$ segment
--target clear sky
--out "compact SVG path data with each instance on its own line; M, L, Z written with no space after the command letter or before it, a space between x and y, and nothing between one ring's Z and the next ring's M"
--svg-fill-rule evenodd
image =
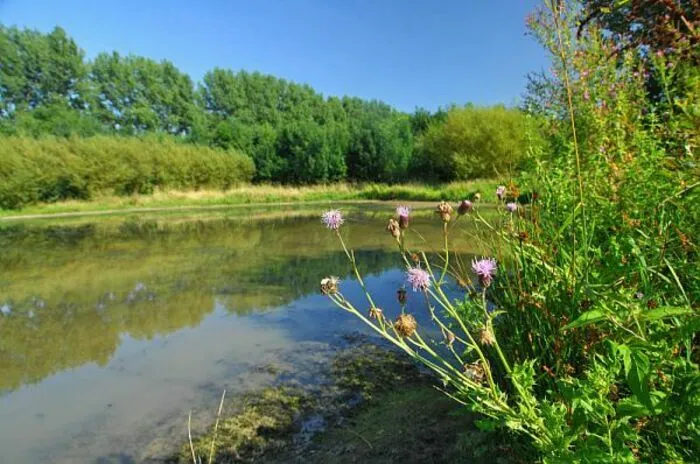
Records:
M198 82L208 69L219 67L263 72L310 85L325 95L346 95L381 99L403 110L412 110L418 106L434 109L452 103L516 103L524 87L526 72L547 67L544 53L531 37L526 37L524 18L538 0L158 0L0 0L0 23L48 31L57 25L63 27L91 57L104 50L170 60Z

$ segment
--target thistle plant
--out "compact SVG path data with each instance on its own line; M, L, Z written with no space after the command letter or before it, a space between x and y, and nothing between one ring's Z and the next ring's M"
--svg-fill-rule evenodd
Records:
M407 246L405 236L409 231L409 211L404 207L397 208L397 218L389 218L388 230L397 243L397 250L406 268L406 286L421 296L430 319L443 335L444 340L436 340L424 335L415 315L405 312L406 290L402 288L397 292L398 307L393 321L385 310L377 307L366 287L358 268L354 253L346 244L342 233L343 215L336 209L323 214L323 222L336 236L349 261L356 279L363 291L367 309L363 311L357 302L352 302L343 295L341 286L335 277L325 277L321 282L321 291L339 307L358 317L377 333L414 359L432 370L441 381L443 390L454 399L477 411L529 436L544 450L553 446L553 439L538 412L527 377L520 374L532 369L526 365L511 365L500 347L494 328L494 320L500 313L490 310L487 293L496 278L498 264L494 258L473 259L472 266L476 279L466 292L477 296L460 302L448 298L449 257L450 253L448 227L456 218L452 217L453 207L445 201L438 203L435 211L443 225L444 253L439 255L437 267L423 251L414 251ZM475 221L485 221L477 213ZM505 373L508 377L497 377L497 373ZM462 205L462 214L468 213ZM473 210L469 202L468 212ZM477 314L476 318L466 316Z

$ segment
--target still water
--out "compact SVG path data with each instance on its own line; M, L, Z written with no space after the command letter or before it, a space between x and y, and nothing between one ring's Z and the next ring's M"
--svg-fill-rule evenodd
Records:
M351 279L349 266L334 235L320 225L319 208L235 209L204 213L187 213L0 223L0 463L139 462L171 450L186 438L185 426L189 409L213 409L223 388L233 395L264 385L270 379L261 367L273 362L286 365L296 377L312 371L315 354L322 353L344 333L367 332L357 320L336 308L318 292L319 279L328 274L341 275L345 295L360 302L358 285ZM344 205L348 219L342 233L355 251L368 285L390 317L396 309L395 291L403 282L400 259L385 226L393 205ZM414 220L415 242L440 243L441 226L428 211ZM455 247L462 253L477 252L470 231L458 226L452 232ZM410 300L408 311L422 311L420 298Z

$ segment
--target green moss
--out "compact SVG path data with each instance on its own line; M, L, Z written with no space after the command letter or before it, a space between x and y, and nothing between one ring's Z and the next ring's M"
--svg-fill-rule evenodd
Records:
M214 442L214 462L250 461L265 453L282 446L293 432L295 421L308 406L308 396L302 391L283 387L267 388L259 393L244 399L244 404L239 411L221 420L217 431L212 430L194 439L192 443L196 457L202 457L202 462L208 462L211 448ZM177 462L188 463L192 462L192 450L188 442L182 446Z

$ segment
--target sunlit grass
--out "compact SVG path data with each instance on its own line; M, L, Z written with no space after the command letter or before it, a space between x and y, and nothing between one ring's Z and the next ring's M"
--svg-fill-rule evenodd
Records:
M159 209L227 206L225 205L333 201L384 200L418 201L461 200L476 192L481 192L485 199L489 199L496 186L496 182L491 180L475 180L436 185L416 184L389 185L381 184L355 184L343 183L309 186L249 185L238 186L225 191L213 190L181 191L177 190L157 191L148 195L117 196L113 195L100 196L88 201L71 200L30 206L17 210L0 210L0 217L70 213L116 211L155 208Z

